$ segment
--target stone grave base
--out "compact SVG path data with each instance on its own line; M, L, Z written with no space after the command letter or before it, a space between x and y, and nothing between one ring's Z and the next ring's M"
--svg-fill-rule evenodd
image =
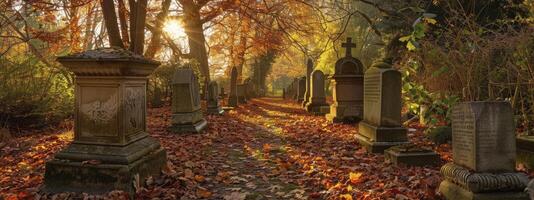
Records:
M532 152L533 155L534 153L534 136L518 136L516 139L517 150L520 151L525 151Z
M355 115L356 112L351 112L348 110L355 110L356 108L349 109L349 107L345 105L338 105L332 104L334 105L330 105L330 113L325 116L329 122L334 123L356 123L360 121L361 121L361 117Z
M370 139L366 137L359 134L356 134L356 138L361 145L370 153L384 153L385 150L391 147L399 145L404 145L409 143L407 142L379 142L368 140Z
M245 96L238 96L237 98L239 103L247 103L247 100Z
M306 111L312 113L316 115L323 115L327 113L321 112L321 107L326 106L328 106L328 104L324 103L320 103L308 102L305 106Z
M207 113L209 114L222 115L224 113L224 109L218 106L219 107L207 108Z
M207 126L207 122L205 119L201 119L201 120L195 123L191 124L172 124L172 126L170 128L171 131L175 133L199 133Z
M397 166L403 165L406 166L428 166L437 165L440 161L440 156L436 153L434 151L423 149L418 148L413 145L408 145L411 146L406 148L402 145L400 146L395 146L385 150L385 159Z
M70 145L64 150L60 151L52 160L46 163L43 191L48 193L71 192L83 192L93 194L99 194L106 193L113 190L123 190L127 192L132 196L136 193L133 184L137 178L142 185L148 176L159 176L163 167L166 165L166 152L161 147L159 143L156 139L150 137L146 137L137 141L125 146L92 145L74 143Z
M230 98L229 96L228 102L228 106L231 107L237 107L238 105L238 100L237 96L231 96Z
M477 193L467 190L462 187L447 180L441 182L439 189L440 193L448 200L530 200L528 193L520 191L498 192L491 192Z
M375 153L383 153L385 149L395 146L400 145L404 145L409 144L407 138L406 129L402 127L378 127L364 121L360 121L359 126L358 133L356 137L360 144L366 148L368 152Z
M320 115L325 115L330 113L330 106L328 105L324 106L319 107L319 112L322 114Z

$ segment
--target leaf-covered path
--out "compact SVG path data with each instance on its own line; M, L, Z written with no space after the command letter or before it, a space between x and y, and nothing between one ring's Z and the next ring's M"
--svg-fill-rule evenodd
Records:
M212 115L206 116L210 126L201 134L174 134L167 131L171 115L169 107L149 109L148 126L150 134L160 140L167 153L169 162L162 177L147 180L145 187L139 188L136 198L141 199L159 198L164 199L323 199L436 199L436 188L440 182L439 167L424 167L398 168L384 162L383 155L366 154L354 138L357 129L356 125L327 123L324 117L308 114L298 104L278 98L263 98L252 100L220 116ZM50 199L54 196L37 192L42 180L44 169L44 162L54 153L68 144L72 137L72 132L38 135L17 138L7 143L1 149L2 157L0 161L0 193L5 198L11 197ZM414 129L409 134L411 140L423 145L430 145L418 130ZM61 199L76 197L96 197L91 195L66 193L55 196ZM450 159L449 148L445 144L440 151L444 162ZM99 197L114 199L125 196L120 192L113 192Z

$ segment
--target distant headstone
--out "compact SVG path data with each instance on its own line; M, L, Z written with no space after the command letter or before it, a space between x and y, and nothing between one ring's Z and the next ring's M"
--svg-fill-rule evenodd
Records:
M452 143L453 155L453 163L448 163L441 168L441 172L445 179L441 184L439 190L447 199L529 199L527 193L523 192L529 180L525 174L515 172L516 145L515 140L515 129L513 111L508 102L465 102L459 104L453 108L452 115L452 123L453 139Z
M306 77L302 77L298 79L297 96L297 100L300 104L301 103L304 101L304 97L306 88Z
M323 106L329 106L326 102L325 91L325 77L323 72L319 70L316 70L311 73L311 78L310 95L309 100L305 107L308 112L311 112L317 114L324 114L326 113L321 113L320 107Z
M335 65L335 72L331 78L333 88L332 92L333 98L333 102L330 107L330 114L326 115L326 118L331 122L337 123L344 122L356 122L362 119L363 111L363 73L364 69L361 61L351 56L351 49L356 47L351 38L347 38L347 42L341 45L346 48L346 56L338 60Z
M284 87L282 90L282 98L285 99L286 97L286 90Z
M207 112L210 114L222 114L225 112L224 111L221 107L219 101L219 96L218 92L219 90L218 85L216 81L211 81L208 86L207 105Z
M154 90L152 97L151 106L154 108L158 108L163 106L162 95L163 97L161 89L155 85Z
M247 103L246 90L246 85L244 84L238 84L237 87L237 97L240 104L242 104Z
M231 107L237 107L238 105L237 86L237 79L238 73L236 67L233 67L231 71L230 90L229 96L228 99L228 106Z
M160 175L161 170L167 163L165 151L157 140L149 136L146 125L146 98L147 78L157 67L159 63L120 48L101 48L58 58L59 62L75 74L75 116L74 141L64 149L55 154L54 158L46 163L44 179L44 190L51 193L64 192L104 193L114 190L123 190L133 196L136 192L131 180L138 180L143 184L146 178Z
M296 101L298 101L298 92L299 82L299 78L294 78L293 85L292 83L293 87L293 95L292 99Z
M221 86L220 89L220 96L219 94L220 98L225 98L227 94L225 92L224 87Z
M200 87L194 72L188 68L183 69L178 69L174 74L172 86L172 123L171 130L178 133L187 132L201 132L206 127L207 123L202 114L200 103Z
M401 98L401 73L393 68L390 63L382 62L378 62L368 69L365 74L364 102L363 121L360 122L357 137L360 143L369 151L375 153L381 153L388 148L396 145L407 144L407 130L402 126L401 119L401 111L402 107Z
M308 59L307 63L306 80L306 89L304 95L304 99L302 103L302 106L305 107L310 100L311 88L310 90L311 80L311 74L313 70L313 63L311 59Z

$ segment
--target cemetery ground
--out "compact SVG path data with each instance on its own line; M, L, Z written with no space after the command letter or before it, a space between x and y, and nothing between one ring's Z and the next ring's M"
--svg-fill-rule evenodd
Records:
M145 183L133 182L137 190L136 199L271 199L351 199L355 197L359 199L442 199L436 191L442 179L439 173L440 166L451 161L450 144L443 144L437 147L425 138L421 128L415 123L409 125L409 140L421 146L431 147L441 155L440 165L425 167L397 167L384 162L383 155L365 153L354 137L358 127L350 124L331 124L322 116L315 116L304 111L299 104L278 98L253 99L222 115L207 115L208 127L202 134L175 134L168 131L171 118L170 106L148 109L148 130L152 137L158 138L167 152L168 162L161 177L149 178ZM73 137L72 122L57 128L14 138L4 143L0 143L0 199L127 199L128 195L119 191L115 191L99 196L66 193L53 195L45 194L38 190L43 181L44 163L56 152L67 146ZM99 165L98 161L87 160L86 165Z

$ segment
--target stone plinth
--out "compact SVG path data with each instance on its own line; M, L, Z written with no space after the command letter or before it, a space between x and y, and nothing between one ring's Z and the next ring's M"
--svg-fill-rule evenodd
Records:
M497 102L466 102L458 104L453 108L452 115L452 135L453 163L448 163L441 168L441 172L445 179L440 186L440 192L448 199L528 199L528 195L523 191L527 184L528 180L525 174L515 172L516 147L515 138L515 127L513 119L513 111L509 103L496 101Z
M407 130L401 125L401 76L400 72L396 70L388 63L382 62L377 62L365 72L364 104L363 119L359 124L359 128L357 136L358 141L370 152L375 153L381 153L386 149L397 145L408 144L407 135Z
M219 91L217 82L215 81L211 81L208 86L207 105L207 112L210 114L216 114L220 115L224 113L224 111L221 107L219 101L219 96L218 91Z
M172 88L172 120L171 131L178 133L193 132L201 132L206 127L207 123L202 114L200 103L200 93L199 95L200 88L197 79L192 70L188 68L179 69L174 73Z
M334 123L339 123L343 122L353 123L361 120L363 113L363 73L364 69L361 61L351 56L351 48L355 48L355 44L351 43L351 38L347 38L347 43L343 43L343 47L346 47L346 56L338 60L335 65L335 71L331 78L331 84L332 88L333 102L330 106L330 113L326 115L327 120Z
M326 102L325 91L325 87L324 80L325 82L325 77L323 72L319 70L315 70L310 74L311 79L310 92L310 96L307 103L305 107L307 111L318 115L323 114L320 109L323 106L329 106Z
M412 144L407 145L403 145L395 146L385 150L384 153L385 159L390 162L397 166L431 166L439 164L440 158L438 154L431 150L418 147Z
M53 159L46 163L44 182L44 190L48 192L72 192L103 193L115 190L123 190L131 194L135 193L131 180L138 176L142 183L148 176L159 176L162 168L166 163L166 154L157 140L149 136L146 130L146 87L147 77L160 63L146 59L127 50L116 48L104 48L57 58L57 60L75 74L75 116L74 141L68 146L56 154Z

